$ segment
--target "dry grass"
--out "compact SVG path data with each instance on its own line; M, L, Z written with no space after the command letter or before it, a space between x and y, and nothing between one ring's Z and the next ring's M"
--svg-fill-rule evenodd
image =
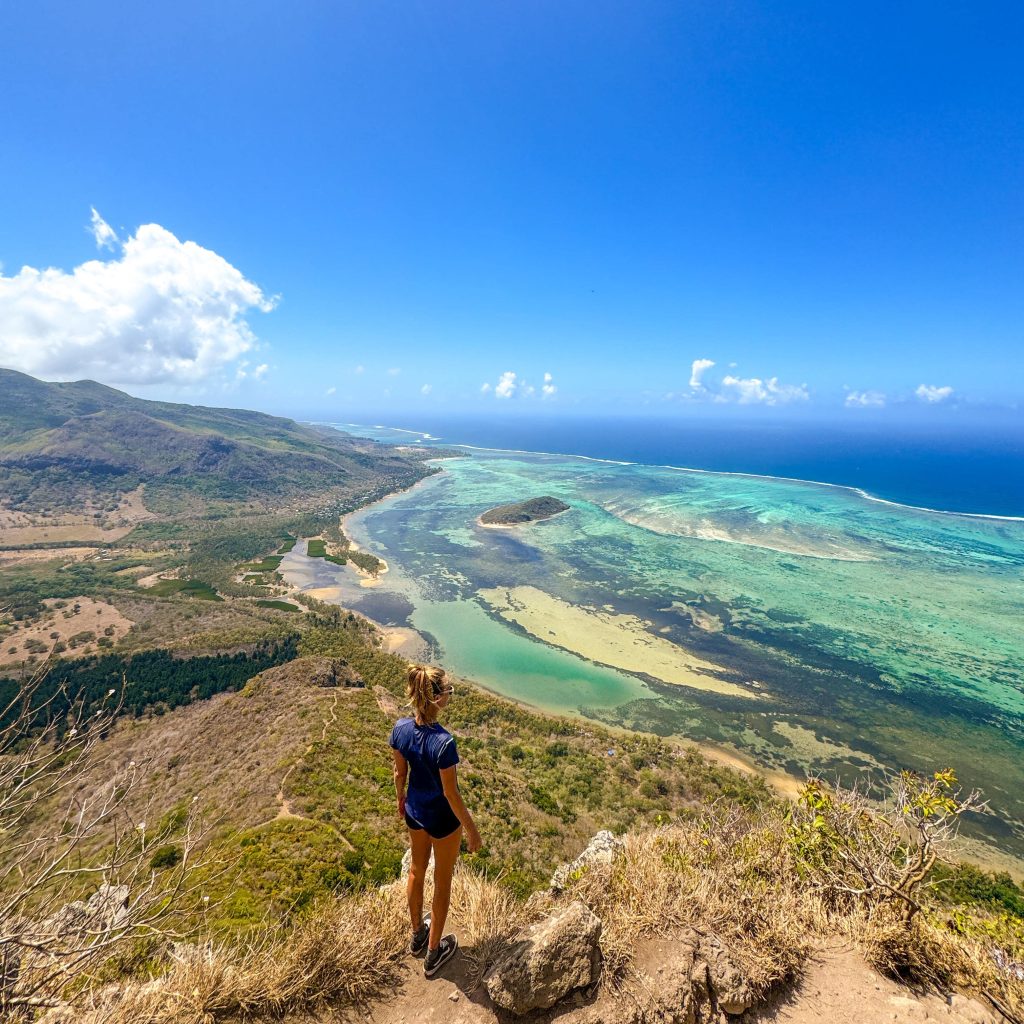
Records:
M731 811L625 836L623 853L611 864L592 865L569 884L565 897L583 900L603 921L602 947L605 958L605 984L614 989L626 982L637 946L647 937L672 935L688 929L718 936L758 996L764 997L775 985L797 976L810 947L842 937L853 942L878 971L916 986L944 991L959 990L991 999L1018 1015L1024 1011L1024 981L996 963L997 950L1002 950L1006 959L1019 961L1024 953L1021 939L981 912L958 912L959 926L951 928L950 909L926 902L923 911L908 922L893 904L853 898L838 902L827 899L797 863L786 813L773 808L756 814Z
M984 1001L989 1000L1020 1016L1024 1016L1024 981L999 967L993 954L996 944L990 939L959 933L947 927L942 914L934 911L917 917L907 926L888 915L866 919L858 937L868 962L881 972L914 985L945 991L960 990L980 995Z
M789 872L779 870L783 852L776 821L756 821L738 810L626 836L623 852L611 865L594 865L568 886L567 896L584 901L602 920L606 984L616 987L625 979L636 945L647 936L672 934L686 928L719 936L758 994L765 994L772 986L794 975L808 947L807 922L808 908Z
M1024 982L995 963L993 934L978 917L976 933L949 927L949 913L929 904L908 922L887 903L829 899L807 874L787 811L772 806L760 811L713 808L698 818L628 834L615 861L580 870L559 897L539 893L523 904L501 886L459 866L454 881L450 922L471 965L471 980L476 983L525 926L579 898L602 919L606 995L612 999L634 979L631 967L638 948L647 938L688 933L717 938L758 999L782 982L797 977L812 947L841 937L855 943L878 970L908 982L945 991L955 989L989 997L1011 1013L1024 1010ZM367 893L324 902L285 934L268 933L243 948L220 947L177 962L158 981L130 986L116 1003L73 1018L87 1024L210 1024L222 1021L257 1020L357 1006L393 985L409 930L403 882ZM1020 958L1020 947L1009 947L1011 957ZM425 904L431 896L429 872Z
M49 650L60 641L66 645L77 633L90 632L95 635L91 641L79 643L67 652L68 657L81 657L104 652L96 641L107 635L111 644L120 641L132 627L133 622L111 603L84 596L69 598L59 602L54 599L43 600L44 610L36 620L29 625L23 624L16 633L9 633L0 639L0 668L24 663L31 653L25 645L34 641L42 644Z
M546 903L541 899L535 899L525 904L515 898L509 890L459 865L453 881L450 921L457 928L463 953L472 966L469 975L472 984L478 984L486 971L500 953L514 941L519 931L542 913Z
M268 931L242 948L201 948L175 961L169 971L155 981L127 986L113 1004L98 1006L76 1018L84 1024L211 1024L216 1021L277 1018L286 1013L314 1012L328 1006L353 1005L365 1000L396 979L398 960L408 938L403 895L393 886L358 896L324 902L284 937Z
M88 1009L76 1010L75 1021L84 1024L212 1024L223 1021L258 1020L357 1006L394 985L410 933L403 881L365 893L324 901L286 933L267 929L242 946L210 945L187 948L186 955L173 956L169 968L155 980L128 984L113 1001L108 990ZM513 940L519 929L540 913L543 901L524 906L502 887L459 865L454 878L449 923L458 931L463 955L471 962L470 981L477 984L498 954ZM426 905L430 902L431 888L428 874Z

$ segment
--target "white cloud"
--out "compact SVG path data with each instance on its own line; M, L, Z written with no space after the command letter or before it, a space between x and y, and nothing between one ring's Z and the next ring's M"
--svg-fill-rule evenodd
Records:
M15 276L0 275L0 364L47 378L73 379L91 376L108 383L189 383L206 380L257 347L257 340L244 316L251 310L269 312L275 302L218 254L190 241L182 242L158 224L147 224L121 244L119 257L85 262L71 271L25 267ZM111 243L116 237L98 214L92 229L99 245ZM264 364L252 372L256 377L267 371Z
M119 241L117 234L113 229L103 218L93 206L91 212L91 220L89 229L95 239L97 248L102 249L106 248L114 250Z
M357 375L363 374L366 368L361 364L355 367L353 372Z
M703 374L709 369L715 366L715 362L709 359L701 358L693 361L691 368L691 375L689 383L690 387L695 390L704 387L701 379Z
M336 393L336 386L330 386L325 392L325 396L330 396Z
M392 367L387 370L387 374L390 376L397 376L402 372L400 367Z
M740 378L728 375L722 379L722 391L718 395L726 400L732 399L741 404L761 404L772 405L807 400L809 395L806 385L789 385L779 384L777 376L764 380L755 377L749 378Z
M269 368L268 364L264 363L257 366L253 372L253 379L261 379L267 372Z
M498 383L494 389L495 396L500 399L510 399L515 395L518 388L517 379L517 374L512 371L505 371L501 376Z
M432 385L428 383L423 385L420 390L422 395L429 395L432 390Z
M540 394L544 399L552 397L557 393L558 389L554 383L552 374L548 372L543 373L543 382L539 387L531 384L516 372L510 370L502 373L496 384L486 382L480 386L480 392L485 395L493 393L497 399L533 398Z
M844 405L847 407L881 407L885 405L886 397L884 393L869 390L861 392L857 391L850 391L846 396Z
M950 386L939 386L922 384L914 391L918 398L929 403L939 403L946 400L952 396L954 389Z

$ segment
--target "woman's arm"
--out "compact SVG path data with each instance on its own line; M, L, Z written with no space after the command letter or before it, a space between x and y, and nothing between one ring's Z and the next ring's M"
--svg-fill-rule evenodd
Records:
M482 846L482 839L473 819L461 796L457 780L457 769L455 765L439 770L444 793L454 813L465 829L467 845L470 853L476 853Z
M408 772L408 764L405 758L399 751L392 748L394 763L394 780L397 799L397 806L399 819L404 821L405 816L406 788Z

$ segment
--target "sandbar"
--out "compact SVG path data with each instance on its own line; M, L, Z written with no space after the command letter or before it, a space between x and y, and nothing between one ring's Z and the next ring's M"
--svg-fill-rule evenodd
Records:
M724 695L758 699L765 696L744 686L717 678L722 669L664 638L650 633L641 619L636 616L578 607L531 586L479 590L479 595L493 611L508 621L516 623L528 633L544 643L569 651L593 662L633 673L639 673L660 681Z

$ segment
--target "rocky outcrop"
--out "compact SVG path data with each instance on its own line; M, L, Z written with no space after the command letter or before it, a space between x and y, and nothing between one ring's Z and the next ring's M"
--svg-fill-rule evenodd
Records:
M357 672L344 659L312 658L308 660L308 680L310 685L323 688L344 687L363 687L365 684L361 675Z
M126 922L128 915L129 890L127 885L112 885L104 883L87 901L75 901L64 906L44 923L41 930L46 934L67 938L88 934L92 935L112 932Z
M550 889L555 894L562 892L570 883L589 867L595 864L610 864L622 847L622 840L615 837L613 833L607 830L602 830L595 834L581 854L570 863L560 865L555 871L550 882Z
M699 946L700 957L707 966L708 988L718 1009L728 1015L738 1015L746 1011L754 1002L755 996L748 979L737 966L718 938L714 935L702 937Z
M496 962L485 978L486 989L496 1005L516 1015L550 1007L573 991L590 986L599 978L601 959L599 942L602 928L601 921L582 902L575 902L564 911L535 925Z
M717 937L691 929L669 938L647 940L637 951L636 972L642 983L632 987L633 998L629 1007L622 1007L616 1016L610 1014L606 1024L696 1024L709 1021L724 1022L743 1013L755 1003L755 996L748 980Z

